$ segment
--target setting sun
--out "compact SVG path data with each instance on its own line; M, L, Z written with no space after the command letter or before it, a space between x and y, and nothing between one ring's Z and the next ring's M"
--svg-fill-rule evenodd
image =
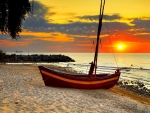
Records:
M122 44L117 44L116 47L119 51L123 51L125 49L125 45L121 43Z
M124 48L123 45L119 45L118 48L120 50L122 50Z

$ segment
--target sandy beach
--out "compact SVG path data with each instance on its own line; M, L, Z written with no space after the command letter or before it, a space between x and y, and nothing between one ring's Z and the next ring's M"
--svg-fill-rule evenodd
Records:
M49 87L45 86L40 73L37 65L0 65L0 113L150 113L150 98L142 97L137 95L133 93L120 88L116 86L111 89L107 90L97 89L99 90L85 90L77 89L61 88Z

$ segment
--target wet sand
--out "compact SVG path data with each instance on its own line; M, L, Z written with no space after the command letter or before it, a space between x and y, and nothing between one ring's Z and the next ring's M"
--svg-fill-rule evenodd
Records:
M116 86L108 90L104 90L100 89L96 90L83 90L77 89L61 88L49 87L45 86L38 68L37 65L0 65L0 112L3 113L35 113L33 112L40 113L150 113L150 98L143 97L139 96L132 92L128 91L125 90Z

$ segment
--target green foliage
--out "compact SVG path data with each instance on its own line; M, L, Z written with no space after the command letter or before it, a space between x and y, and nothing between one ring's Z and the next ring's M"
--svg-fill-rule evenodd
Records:
M5 33L9 33L13 39L17 39L19 36L19 32L23 31L22 30L21 26L22 22L22 20L25 20L25 15L31 11L31 6L29 0L0 0L0 31L3 33L1 34Z

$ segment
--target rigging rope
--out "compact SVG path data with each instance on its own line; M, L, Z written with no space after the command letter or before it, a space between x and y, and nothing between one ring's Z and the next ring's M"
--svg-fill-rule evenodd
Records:
M110 43L113 54L117 67L118 69L118 64L116 58L112 44L112 42L110 36L108 32L108 28L106 24L106 22L103 23L105 23L106 31L107 32Z

